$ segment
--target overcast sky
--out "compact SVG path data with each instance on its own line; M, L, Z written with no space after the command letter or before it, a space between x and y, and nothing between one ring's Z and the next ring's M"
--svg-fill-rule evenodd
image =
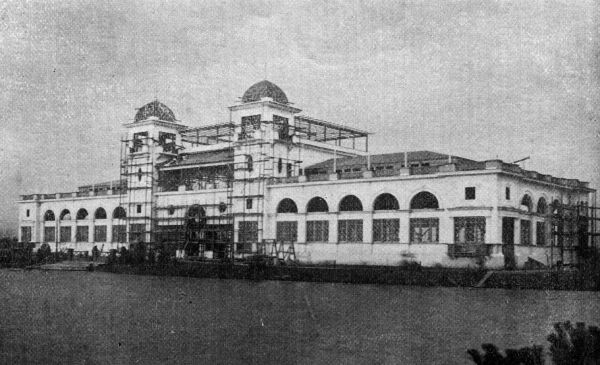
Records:
M544 173L592 182L594 189L600 187L599 10L594 1L426 1L289 1L210 2L186 1L9 1L0 4L0 120L2 124L0 165L0 228L16 224L18 194L74 191L78 185L117 179L122 123L133 120L135 109L156 98L168 105L183 123L194 126L227 121L226 107L234 103L250 85L265 78L279 85L304 114L375 132L370 144L374 153L410 150L430 150L476 159L499 158L510 162L530 155L523 167Z

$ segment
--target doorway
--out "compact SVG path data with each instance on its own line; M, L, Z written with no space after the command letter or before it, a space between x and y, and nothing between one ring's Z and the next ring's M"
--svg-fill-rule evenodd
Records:
M511 270L516 268L516 264L514 250L514 234L515 218L503 217L502 220L502 250L504 257L504 263L505 269Z

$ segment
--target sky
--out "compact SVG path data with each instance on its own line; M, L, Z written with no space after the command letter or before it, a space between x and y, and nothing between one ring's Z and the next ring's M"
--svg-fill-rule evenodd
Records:
M0 1L0 126L0 231L16 231L18 194L76 191L78 185L118 179L122 124L132 121L137 108L156 98L170 107L178 119L191 127L227 121L227 109L254 83L266 78L281 87L303 114L373 132L370 143L372 153L429 150L480 160L499 158L508 162L530 156L521 166L546 174L589 181L594 189L600 187L600 79L599 6L592 1L274 1L11 1Z

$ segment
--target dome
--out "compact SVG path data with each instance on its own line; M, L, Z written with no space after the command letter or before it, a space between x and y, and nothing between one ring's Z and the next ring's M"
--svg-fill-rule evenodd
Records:
M288 104L288 100L286 94L278 86L267 80L263 80L253 85L247 89L242 98L242 102L245 103L259 101L263 98L268 97L279 103Z
M157 100L155 100L138 109L138 111L135 116L134 122L136 122L148 119L151 117L155 117L163 121L176 122L175 116L171 109Z

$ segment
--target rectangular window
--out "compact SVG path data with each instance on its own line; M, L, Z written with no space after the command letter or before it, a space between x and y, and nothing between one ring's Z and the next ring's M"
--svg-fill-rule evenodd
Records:
M138 204L136 207L136 211L138 214L142 212L142 205Z
M67 242L71 242L71 227L60 227L60 242L63 243Z
M285 118L277 115L273 115L273 120L274 128L278 135L278 138L282 140L289 140L291 136L289 125L289 121L288 118Z
M546 223L544 222L537 222L536 225L536 244L542 246L546 244Z
M329 221L307 221L306 242L329 242Z
M89 227L87 226L77 226L76 229L76 242L88 242L89 240Z
M256 243L258 240L258 222L254 221L248 222L239 222L238 242L243 243Z
M129 242L131 243L144 242L144 237L146 228L145 224L131 224L130 227Z
M246 209L252 209L253 205L253 201L250 197L249 199L246 199Z
M55 227L44 227L44 242L55 242Z
M94 229L94 242L106 242L107 236L107 228L104 224L103 226L95 226Z
M338 220L338 242L363 242L363 220Z
M125 243L126 241L126 226L124 225L113 225L112 230L112 242L121 243Z
M176 137L174 133L159 132L159 145L163 147L163 151L169 153L176 153Z
M185 226L179 225L160 225L156 234L156 242L171 242L175 241L184 240L185 238L186 229ZM196 235L201 232L190 231L190 235Z
M138 152L142 151L143 144L144 145L147 141L148 133L146 132L137 132L139 133L134 133L133 138L132 148L131 148L130 152Z
M276 229L276 240L279 242L297 242L297 232L298 234L297 225L298 225L296 221L286 221L284 222L277 222Z
M260 129L261 119L261 115L253 115L251 116L246 116L241 118L241 128L242 130L240 135L240 139L245 139L252 138L253 131Z
M527 220L521 220L521 229L520 233L521 239L521 244L524 245L530 245L531 243L531 221Z
M475 200L476 198L476 188L474 187L466 187L465 190L465 200Z
M291 177L293 173L293 165L291 163L287 163L286 166L287 166L286 171L286 175L287 177Z
M511 197L510 187L506 187L505 190L505 199L510 201Z
M399 242L399 219L374 219L373 222L373 242Z
M21 242L31 242L32 231L31 227L27 226L25 227L21 227Z
M410 243L435 243L439 242L439 218L410 218Z
M454 242L458 244L481 244L485 243L485 229L486 221L485 217L456 217L454 220Z
M26 217L30 217L30 211L28 208L26 211Z

